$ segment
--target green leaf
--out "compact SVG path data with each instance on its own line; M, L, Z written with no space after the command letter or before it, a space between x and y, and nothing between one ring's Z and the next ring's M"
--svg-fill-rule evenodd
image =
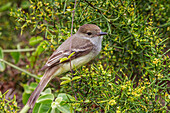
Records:
M72 52L68 57L68 59L72 57L70 56L72 56L76 53L74 52Z
M57 97L57 98L62 97L62 101L67 101L68 102L72 101L76 101L76 99L70 95L65 93L60 93Z
M35 52L35 56L37 56L41 54L41 53L46 49L42 47L49 42L45 41L47 40L45 40L41 42L38 46Z
M62 99L62 97L58 97L55 99L55 103L56 101L59 105L61 103Z
M66 57L62 57L64 58L60 58L60 63L65 61L69 59Z
M15 62L15 64L17 64L20 58L20 52L12 52L10 53ZM17 47L18 51L20 49L20 45L18 43Z
M33 82L32 82L29 87L30 90L34 91L38 85L37 83Z
M35 105L33 109L32 113L39 113L40 109L41 105L40 107L41 104L39 103L35 103Z
M52 103L52 102L54 99L54 95L52 94L45 94L47 95L43 95L38 98L37 103Z
M45 91L41 92L41 95L51 94L51 89L49 88L48 87Z
M81 78L81 76L76 76L72 78L72 80L76 80Z
M68 57L69 58L66 57L60 58L60 63L65 61L69 59L70 57L71 59L72 54L73 56L75 52L71 53Z
M51 103L46 104L42 104L36 103L33 109L32 113L50 113L51 105Z
M65 93L60 93L55 101L55 102L52 103L52 109L57 108L60 112L67 113L74 113L73 109L70 103L68 102L72 101L76 101L75 98L72 97L72 96Z
M63 80L71 80L71 78L69 77L63 77L59 79Z
M35 37L33 37L29 40L29 44L32 46L33 46L39 43L43 40L43 37L39 36Z
M15 61L15 64L17 64L20 58L20 53L18 52L11 52L10 54Z
M63 81L59 84L62 85L72 82L70 81L72 80L65 80L67 81Z
M60 104L55 104L56 107L60 112L65 113L74 113L73 109L70 109L70 108L69 104L59 105Z
M25 91L22 95L22 103L25 105L27 102L31 94L27 94Z
M43 49L43 46L48 44L49 43L45 40L41 42L36 49L36 51L32 53L32 55L30 59L31 63L30 62L31 66L32 67L33 67L35 62L36 62L36 61L38 57L45 49L44 47Z
M0 61L0 72L3 72L5 70L5 66L4 62ZM0 59L3 59L4 57L4 56L1 46L0 48Z
M28 94L30 94L34 91L38 84L33 82L34 83L29 84L31 85L29 87L27 84L23 84L25 85L23 86L24 88L24 92Z
M32 94L30 93L32 92L27 84L25 84L24 87L24 92L28 94Z
M52 108L51 113L60 113L60 112L56 107L56 106L54 101L51 105Z

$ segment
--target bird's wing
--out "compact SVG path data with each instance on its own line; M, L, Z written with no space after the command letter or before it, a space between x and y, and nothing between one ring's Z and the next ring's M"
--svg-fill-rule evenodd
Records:
M48 69L46 68L52 67L61 63L64 63L59 61L61 60L59 59L66 57L68 57L71 53L76 52L71 56L71 60L72 60L79 57L83 56L89 53L90 53L93 48L93 45L90 40L84 39L79 40L81 39L75 35L69 38L59 46L57 50L55 51L54 52L50 57L46 63L42 68L41 70ZM70 44L72 44L71 48L71 52L70 49ZM68 60L64 61L65 62L69 62L69 58ZM72 41L72 42L70 41L71 39Z

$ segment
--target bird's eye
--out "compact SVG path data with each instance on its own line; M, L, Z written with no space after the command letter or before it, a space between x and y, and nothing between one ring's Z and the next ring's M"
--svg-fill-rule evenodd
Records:
M93 34L91 32L87 32L88 36L89 35Z

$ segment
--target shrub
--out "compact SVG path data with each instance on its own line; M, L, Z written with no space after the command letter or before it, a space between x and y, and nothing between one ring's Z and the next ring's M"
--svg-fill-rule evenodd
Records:
M33 68L37 74L39 69L40 69L45 57L50 55L50 53L54 50L67 38L71 36L72 14L75 9L74 23L73 24L74 28L72 32L76 32L79 26L84 24L91 23L98 25L104 31L109 34L103 39L103 48L98 58L91 62L91 64L84 66L77 70L75 70L75 77L72 72L62 76L61 88L54 90L52 94L54 98L61 93L66 93L69 97L65 103L57 99L63 106L70 103L68 108L75 111L86 112L95 112L93 111L103 112L164 112L168 111L169 95L168 89L169 71L169 57L167 54L169 51L168 33L169 27L169 16L168 18L169 8L168 1L162 0L157 1L153 0L144 1L140 0L137 1L133 0L109 0L105 1L101 0L95 1L77 1L76 8L74 9L75 2L70 0L68 1L53 0L45 1L30 1L28 9L19 8L18 10L13 9L10 14L15 18L18 23L17 29L21 30L21 34L23 34L28 30L31 34L32 38L29 39L29 46L36 47L36 49L32 54L27 56L30 63L26 68ZM47 105L42 102L41 104L47 107L46 111L52 111L56 109L63 111L59 108L56 108L52 100L50 105ZM27 94L31 94L31 92L27 92ZM47 53L44 55L41 53Z

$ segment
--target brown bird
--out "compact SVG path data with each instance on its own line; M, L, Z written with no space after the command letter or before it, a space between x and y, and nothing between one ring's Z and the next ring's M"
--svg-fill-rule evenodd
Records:
M56 76L58 76L70 70L70 60L67 60L63 62L60 62L60 59L64 57L68 57L71 53L75 52L71 57L71 67L76 68L77 68L87 63L98 55L101 49L102 45L102 41L103 35L106 35L107 33L101 31L101 29L97 26L93 24L86 24L82 26L78 29L78 31L74 35L70 37L58 47L58 48L51 56L41 70L46 70L40 82L34 91L31 95L26 105L32 108L33 108L34 105L40 94L46 86L50 80L54 78Z

